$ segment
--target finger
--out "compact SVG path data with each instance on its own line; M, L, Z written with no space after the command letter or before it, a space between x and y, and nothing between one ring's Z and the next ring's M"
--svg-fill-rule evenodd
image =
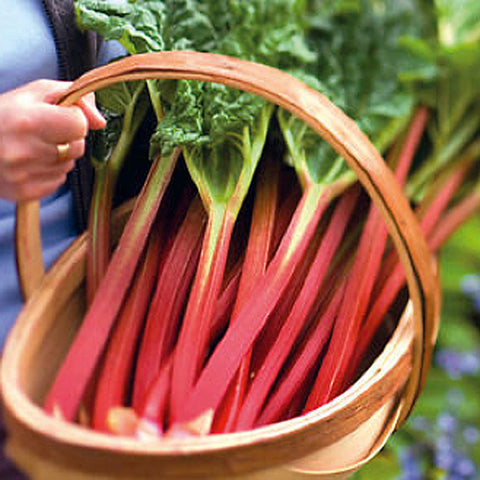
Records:
M41 100L53 105L56 104L72 83L73 82L44 80L34 81L35 91L37 91ZM106 121L105 119L97 107L95 101L95 93L89 93L79 100L76 104L83 112L88 122L90 129L100 129L106 127Z
M93 93L91 93L83 97L77 104L82 110L88 121L89 127L91 129L101 129L105 127L107 122L97 107L95 101L95 97Z
M36 136L25 134L16 136L4 146L2 158L2 164L4 168L21 171L29 168L29 165L48 164L54 164L58 162L57 157L58 154L56 146L45 142Z
M0 191L3 197L13 201L18 201L38 199L53 193L66 182L68 172L65 164L58 171L54 171L39 173L34 173L22 171L15 178L13 174L0 177ZM73 161L71 167L73 169Z
M59 174L59 175L45 179L36 179L26 184L24 184L19 188L12 192L13 200L17 201L34 200L38 200L54 193L66 182L66 174Z
M9 147L10 154L5 156L3 164L9 164L11 168L32 170L31 168L41 167L43 165L56 165L60 163L71 161L79 158L83 156L85 152L85 140L76 140L68 144L68 151L66 156L60 160L57 145L53 144L49 144L35 137L23 140L19 139L19 141Z
M27 184L33 181L44 180L48 180L48 178L54 178L60 175L66 174L74 168L75 164L74 159L69 161L45 164L41 162L31 162L22 166L9 166L5 168L2 168L1 175L3 181L12 185L18 188L23 184Z
M45 142L53 145L73 142L73 141L85 138L88 132L88 120L82 111L78 106L64 107L46 104L41 104L32 114L31 123L38 126L38 134Z
M61 163L56 165L46 165L40 166L36 168L32 168L29 174L28 182L44 182L61 177L67 174L74 168L75 164L75 160L69 160L71 161Z

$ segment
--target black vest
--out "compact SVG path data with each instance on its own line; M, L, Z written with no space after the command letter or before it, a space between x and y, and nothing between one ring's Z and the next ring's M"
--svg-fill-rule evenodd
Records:
M43 0L44 7L50 20L57 51L60 80L74 80L82 74L96 66L102 39L94 32L81 32L77 27L73 4L73 0ZM126 160L118 181L114 202L117 205L127 199L137 195L146 177L150 164L148 159L149 153L149 138L156 124L154 115L148 115L136 136L133 147ZM76 223L80 232L86 228L88 220L88 211L92 192L93 178L94 171L88 158L88 141L87 143L87 155L78 161L75 168L68 177L74 200Z
M98 51L100 42L98 36L91 32L83 33L77 28L72 0L43 0L44 7L47 13L53 33L57 52L60 80L74 80L86 71L94 67L97 63ZM93 171L87 158L78 159L75 169L68 175L73 195L76 220L79 231L84 230L86 226L92 187Z

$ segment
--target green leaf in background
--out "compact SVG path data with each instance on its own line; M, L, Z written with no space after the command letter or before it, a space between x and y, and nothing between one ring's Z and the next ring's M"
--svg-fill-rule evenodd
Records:
M475 138L480 125L480 3L475 0L435 0L431 5L431 18L435 20L436 34L432 37L403 39L404 44L413 57L422 58L428 66L425 72L429 72L434 75L414 78L419 73L415 69L411 72L420 100L430 107L436 113L434 122L429 124L429 132L432 148L430 158L424 161L409 183L409 194L418 200L424 195L425 189L440 171L451 168L454 163L460 160L463 152Z
M162 26L164 13L164 1L148 0L140 2L123 1L113 2L106 0L83 0L74 2L79 25L85 29L97 31L105 40L117 40L124 46L129 53L142 53L148 51L160 51L165 49L165 44L162 34L163 30Z
M416 10L416 3L412 1L396 1L377 2L370 0L360 0L356 11L338 13L320 21L315 19L315 13L312 11L312 25L307 33L309 42L318 53L318 60L315 70L310 72L321 82L323 93L339 106L351 117L358 122L360 127L375 143L389 120L408 117L414 104L413 91L401 82L402 75L424 61L415 58L404 49L400 41L404 36L421 37L424 27L422 18Z
M442 315L442 327L439 334L438 344L457 350L467 350L477 348L480 344L480 331L470 319L472 312L472 301L464 295L461 290L464 279L468 276L480 272L480 242L478 242L478 235L480 231L480 218L473 218L458 231L443 248L440 257L440 273L442 285L443 300Z
M177 49L186 49L204 51L211 50L215 43L216 33L207 15L203 13L198 1L192 0L145 0L141 2L127 0L119 2L88 0L77 0L75 4L78 21L83 28L97 31L107 40L118 40L130 54Z
M471 43L480 42L480 3L476 0L436 0L435 3L438 22L439 40L444 46L456 45L464 43Z

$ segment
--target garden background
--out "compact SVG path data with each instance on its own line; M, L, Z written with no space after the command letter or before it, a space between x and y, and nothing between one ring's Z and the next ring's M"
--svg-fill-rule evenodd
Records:
M480 478L480 238L480 218L474 218L462 227L443 248L440 257L440 273L443 292L441 326L433 362L425 388L409 419L389 441L382 453L356 474L353 480L476 480Z

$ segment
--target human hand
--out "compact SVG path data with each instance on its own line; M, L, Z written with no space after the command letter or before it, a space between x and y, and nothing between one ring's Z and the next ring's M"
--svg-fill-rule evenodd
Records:
M68 107L54 105L56 101L66 90L71 82L48 80L38 80L0 95L0 197L16 201L38 199L52 193L65 182L67 173L74 167L74 161L83 155L85 150L85 138L89 129L99 129L105 126L105 120L95 105L94 94L87 95L74 106ZM57 146L68 144L66 156L60 156Z

